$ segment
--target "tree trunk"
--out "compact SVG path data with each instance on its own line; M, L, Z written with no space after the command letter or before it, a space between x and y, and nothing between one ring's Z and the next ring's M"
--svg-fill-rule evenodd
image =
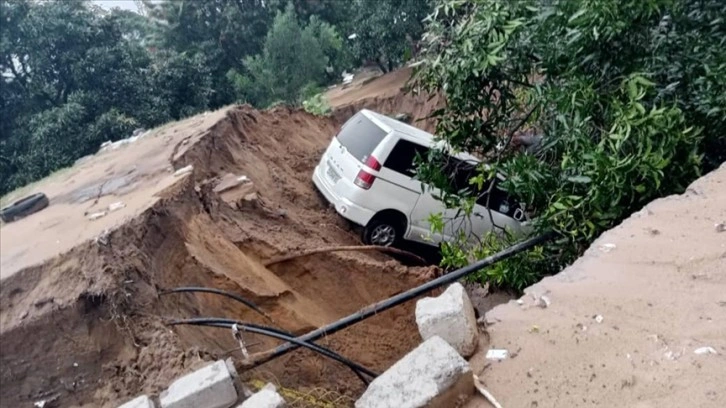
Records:
M380 68L383 73L387 73L388 71L386 67L383 63L380 58L377 58L376 61L377 66Z

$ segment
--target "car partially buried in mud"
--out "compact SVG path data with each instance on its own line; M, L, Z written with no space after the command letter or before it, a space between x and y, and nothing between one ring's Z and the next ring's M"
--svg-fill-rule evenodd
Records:
M498 187L501 177L494 181L495 185L484 194L478 196L471 214L467 216L457 209L447 208L436 189L416 179L416 156L427 157L429 150L441 147L432 134L381 114L364 109L347 121L331 142L314 171L312 178L315 185L341 216L363 227L362 240L368 245L393 246L405 240L436 246L443 241L453 241L462 233L474 242L489 232L507 230L516 235L528 227L525 206ZM469 153L448 154L445 160L447 172L457 191L465 187L480 161ZM432 232L429 220L431 214L441 214L446 223L442 232Z

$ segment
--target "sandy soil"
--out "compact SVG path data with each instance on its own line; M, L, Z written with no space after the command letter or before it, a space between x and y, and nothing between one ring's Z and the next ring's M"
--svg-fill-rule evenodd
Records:
M726 232L717 232L715 224L726 222L726 164L717 170L693 183L685 194L657 200L599 238L581 259L561 273L529 288L520 305L514 302L494 308L486 317L492 324L488 329L490 348L507 348L514 357L497 363L484 359L485 347L471 360L474 370L504 407L632 407L645 408L668 407L726 407L726 242ZM552 302L548 308L540 308L534 300L544 294ZM477 397L468 407L490 407L483 399ZM709 346L718 354L698 354L693 351Z
M356 103L374 98L389 98L397 96L401 94L412 73L412 69L408 68L404 68L382 76L379 71L365 71L355 77L352 83L348 85L338 85L325 94L331 106L335 108Z
M231 301L208 295L157 295L161 289L183 286L208 286L237 292L259 305L280 327L300 334L416 285L437 272L435 268L406 266L379 253L328 253L263 267L263 261L293 252L322 246L359 244L357 233L332 210L313 188L309 175L337 128L356 108L349 106L329 119L286 108L260 112L247 107L230 107L156 129L133 144L85 158L70 170L36 185L51 198L51 205L41 212L2 227L2 284L0 288L0 406L25 406L39 400L54 401L55 406L113 406L139 393L157 393L176 377L211 359L227 355L236 348L231 335L213 329L165 326L165 318L205 316L232 317L263 324L270 322ZM418 343L412 304L382 314L324 340L323 344L374 370L382 371ZM363 386L348 370L310 353L297 351L242 375L245 380L271 380L304 393L323 388L330 395L356 397ZM214 190L217 181L246 175L253 182L217 195ZM397 103L410 103L401 95L395 100L368 98L364 105L388 104L379 111L400 112ZM121 200L127 206L92 222L86 216ZM260 337L250 351L261 352L278 344ZM175 178L173 171L190 164L195 168L192 174Z
M415 95L407 90L410 86L408 82L413 71L411 68L405 68L382 76L377 76L367 73L358 77L346 88L339 86L327 92L326 96L331 106L334 110L333 116L341 122L363 108L371 108L378 112L394 116L400 113L411 115L412 124L420 128L433 133L435 129L435 121L428 119L429 114L441 105L441 99L424 94Z

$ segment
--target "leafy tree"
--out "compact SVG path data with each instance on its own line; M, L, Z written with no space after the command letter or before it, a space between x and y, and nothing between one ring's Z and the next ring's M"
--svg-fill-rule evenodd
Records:
M2 36L0 43L0 69L2 73L2 121L0 139L0 194L44 176L58 168L72 164L78 157L95 151L101 142L126 137L138 126L151 126L207 109L212 95L211 76L206 59L168 51L150 52L152 27L145 26L139 16L124 12L102 12L91 7L87 1L37 2L26 0L14 0L0 3L0 11L7 24L0 25Z
M275 13L275 9L268 6L264 0L179 0L158 2L143 0L151 20L156 22L155 44L158 49L183 53L193 61L204 57L206 69L212 76L212 88L216 90L210 97L210 107L219 107L234 101L236 97L225 74L231 70L244 71L243 58L259 53Z
M487 182L498 172L508 178L499 186L529 204L536 232L556 231L555 243L499 264L481 273L479 279L520 289L546 273L556 272L582 252L595 237L656 197L680 191L706 167L700 157L716 162L724 155L724 138L712 129L723 123L725 70L723 3L718 0L691 2L685 0L623 1L567 1L439 0L424 39L427 61L418 78L418 85L427 92L443 92L447 106L434 114L439 120L437 132L454 149L478 153L490 166L479 166L464 190L454 190L440 162L441 153L430 156L418 175L445 190L444 201L470 213L475 198L486 198L496 184ZM458 266L475 257L487 256L514 238L503 233L504 240L488 237L471 250L464 246L465 236L457 243L444 245L445 263ZM518 151L511 143L526 133L542 135L542 144L535 154ZM431 224L440 229L443 221L435 214Z
M250 75L246 77L233 72L229 75L235 82L239 91L252 99L253 104L265 106L277 100L293 103L301 102L299 98L301 89L310 83L319 84L325 82L325 71L328 61L315 34L331 32L329 28L323 30L321 25L304 30L298 22L294 8L291 3L284 12L278 13L266 38L262 53L245 59L245 66Z
M306 36L316 39L321 51L328 61L326 72L328 81L337 80L343 71L352 68L352 56L349 50L345 47L342 39L334 26L323 21L316 16L311 16L307 25L304 30Z
M165 102L166 112L157 114L165 120L177 119L191 115L206 109L212 104L211 100L213 93L213 77L210 67L206 64L207 60L199 54L176 53L172 51L162 51L157 55L158 61L151 76L152 83L160 100Z
M354 0L352 6L353 10L351 22L345 27L349 30L347 34L354 37L352 41L353 52L359 61L368 61L375 62L383 72L388 72L399 66L413 54L415 45L420 38L424 30L423 21L430 11L431 4L430 0L381 0L374 2L363 0Z

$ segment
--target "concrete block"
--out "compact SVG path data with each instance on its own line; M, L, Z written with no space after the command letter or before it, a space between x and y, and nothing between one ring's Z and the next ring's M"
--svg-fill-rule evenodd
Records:
M455 406L458 399L461 395L470 396L473 391L473 377L468 362L462 358L458 352L442 338L435 336L427 340L396 363L372 382L366 391L355 403L355 408L419 408L423 407L432 408L449 408Z
M479 335L474 308L463 286L458 283L454 283L443 293L437 297L427 297L417 301L415 313L417 326L422 339L426 340L434 336L438 336L445 340L464 357L470 357L475 351L478 343Z
M276 387L272 384L268 383L268 384L241 404L236 408L284 408L287 406L284 400L277 392Z
M238 394L234 382L237 373L224 360L220 360L180 378L173 382L168 389L161 393L160 400L161 408L228 408L238 401Z
M117 408L156 408L155 404L147 395L142 395L132 400L127 402Z

